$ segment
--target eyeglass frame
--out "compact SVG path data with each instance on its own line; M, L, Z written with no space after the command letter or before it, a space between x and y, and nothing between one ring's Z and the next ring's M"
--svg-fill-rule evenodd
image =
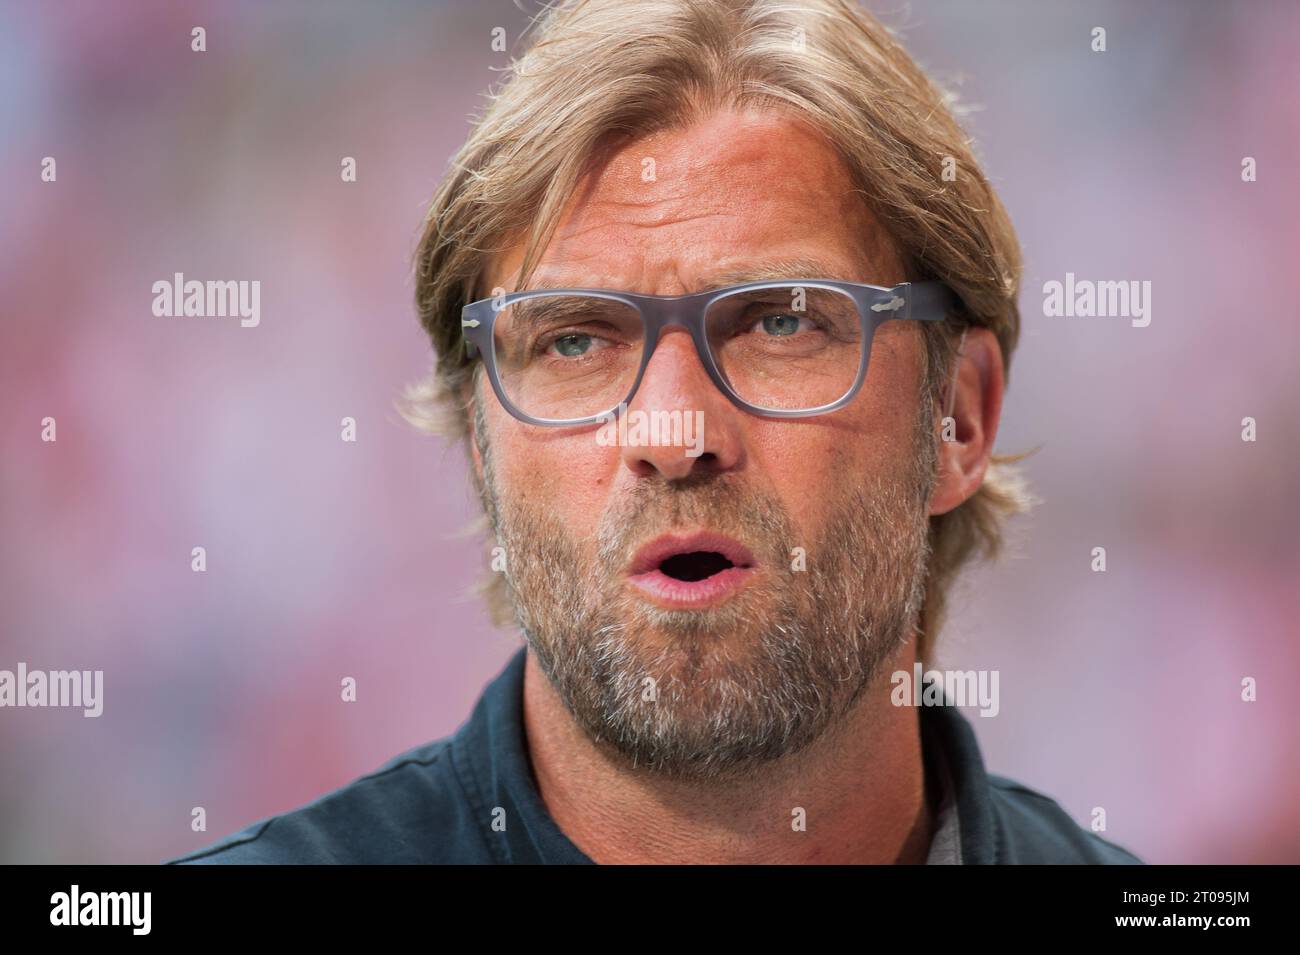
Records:
M463 306L461 325L468 359L480 352L493 391L510 415L527 424L550 427L574 427L606 421L611 413L634 398L665 327L678 326L688 329L697 353L711 381L735 406L762 417L799 418L825 414L846 406L859 392L866 377L875 331L888 320L942 321L960 305L960 299L947 285L936 281L906 282L890 287L854 282L819 279L760 280L682 295L667 296L591 288L550 288L519 291L477 300ZM864 344L855 381L840 399L809 409L770 409L750 404L736 393L718 367L707 342L705 319L709 308L715 301L745 292L788 287L824 289L844 294L857 305ZM494 331L496 317L508 306L530 298L581 295L616 301L637 309L647 342L634 380L626 396L609 409L593 415L570 419L537 418L516 407L506 394L497 370Z

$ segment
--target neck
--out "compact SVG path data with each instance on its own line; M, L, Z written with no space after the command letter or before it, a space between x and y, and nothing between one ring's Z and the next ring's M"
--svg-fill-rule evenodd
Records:
M923 863L930 845L934 813L926 788L917 708L891 705L889 676L896 669L911 671L916 652L914 639L863 694L849 715L803 751L774 762L747 780L676 780L629 766L593 743L576 723L529 651L524 674L524 722L528 748L543 803L561 831L590 858L601 864L666 863Z

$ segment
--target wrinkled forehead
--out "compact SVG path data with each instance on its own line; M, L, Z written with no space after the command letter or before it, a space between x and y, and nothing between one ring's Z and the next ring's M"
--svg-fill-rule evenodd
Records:
M887 239L831 143L807 125L783 112L717 113L683 129L663 131L614 149L595 163L562 208L555 232L523 288L596 287L660 294L681 294L744 281L816 277L889 284L901 280ZM527 236L519 232L503 242L501 251L489 258L477 291L479 297L516 289Z

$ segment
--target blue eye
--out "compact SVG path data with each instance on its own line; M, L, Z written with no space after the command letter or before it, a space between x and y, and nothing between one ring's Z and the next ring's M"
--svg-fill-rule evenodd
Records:
M783 337L791 335L798 331L800 320L798 316L782 314L778 315L766 316L761 320L764 330L772 336Z
M577 357L585 354L592 344L592 336L583 334L570 334L558 338L552 343L559 354L565 357Z

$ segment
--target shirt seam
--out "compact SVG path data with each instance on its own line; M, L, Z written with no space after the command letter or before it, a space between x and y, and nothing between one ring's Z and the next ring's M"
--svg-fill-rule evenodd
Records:
M481 821L486 817L485 802L479 789L471 767L465 764L468 755L459 752L453 740L449 745L451 752L451 762L457 780L476 815L475 823L481 825ZM509 860L494 841L486 838L475 825L475 829L479 834L489 851L499 864L508 864Z
M357 777L350 785L375 779L389 774L408 765L430 766L437 762L442 752L440 748L427 757L420 758L414 757L406 758L391 766L383 767L363 776Z
M277 816L272 816L264 821L261 826L256 832L236 841L200 850L191 854L182 856L167 863L171 865L210 857L240 846L251 844L261 838L276 820Z
M179 857L168 864L207 858L235 848L253 843L260 839L277 819L294 812L303 812L330 798L331 793L320 797L303 806L284 812L275 814L265 820L257 831L239 840L199 850L193 853ZM431 766L436 763L442 751L438 750L426 757L408 757L391 766L383 767L343 785L338 789L347 789L364 782L381 778L409 765Z

